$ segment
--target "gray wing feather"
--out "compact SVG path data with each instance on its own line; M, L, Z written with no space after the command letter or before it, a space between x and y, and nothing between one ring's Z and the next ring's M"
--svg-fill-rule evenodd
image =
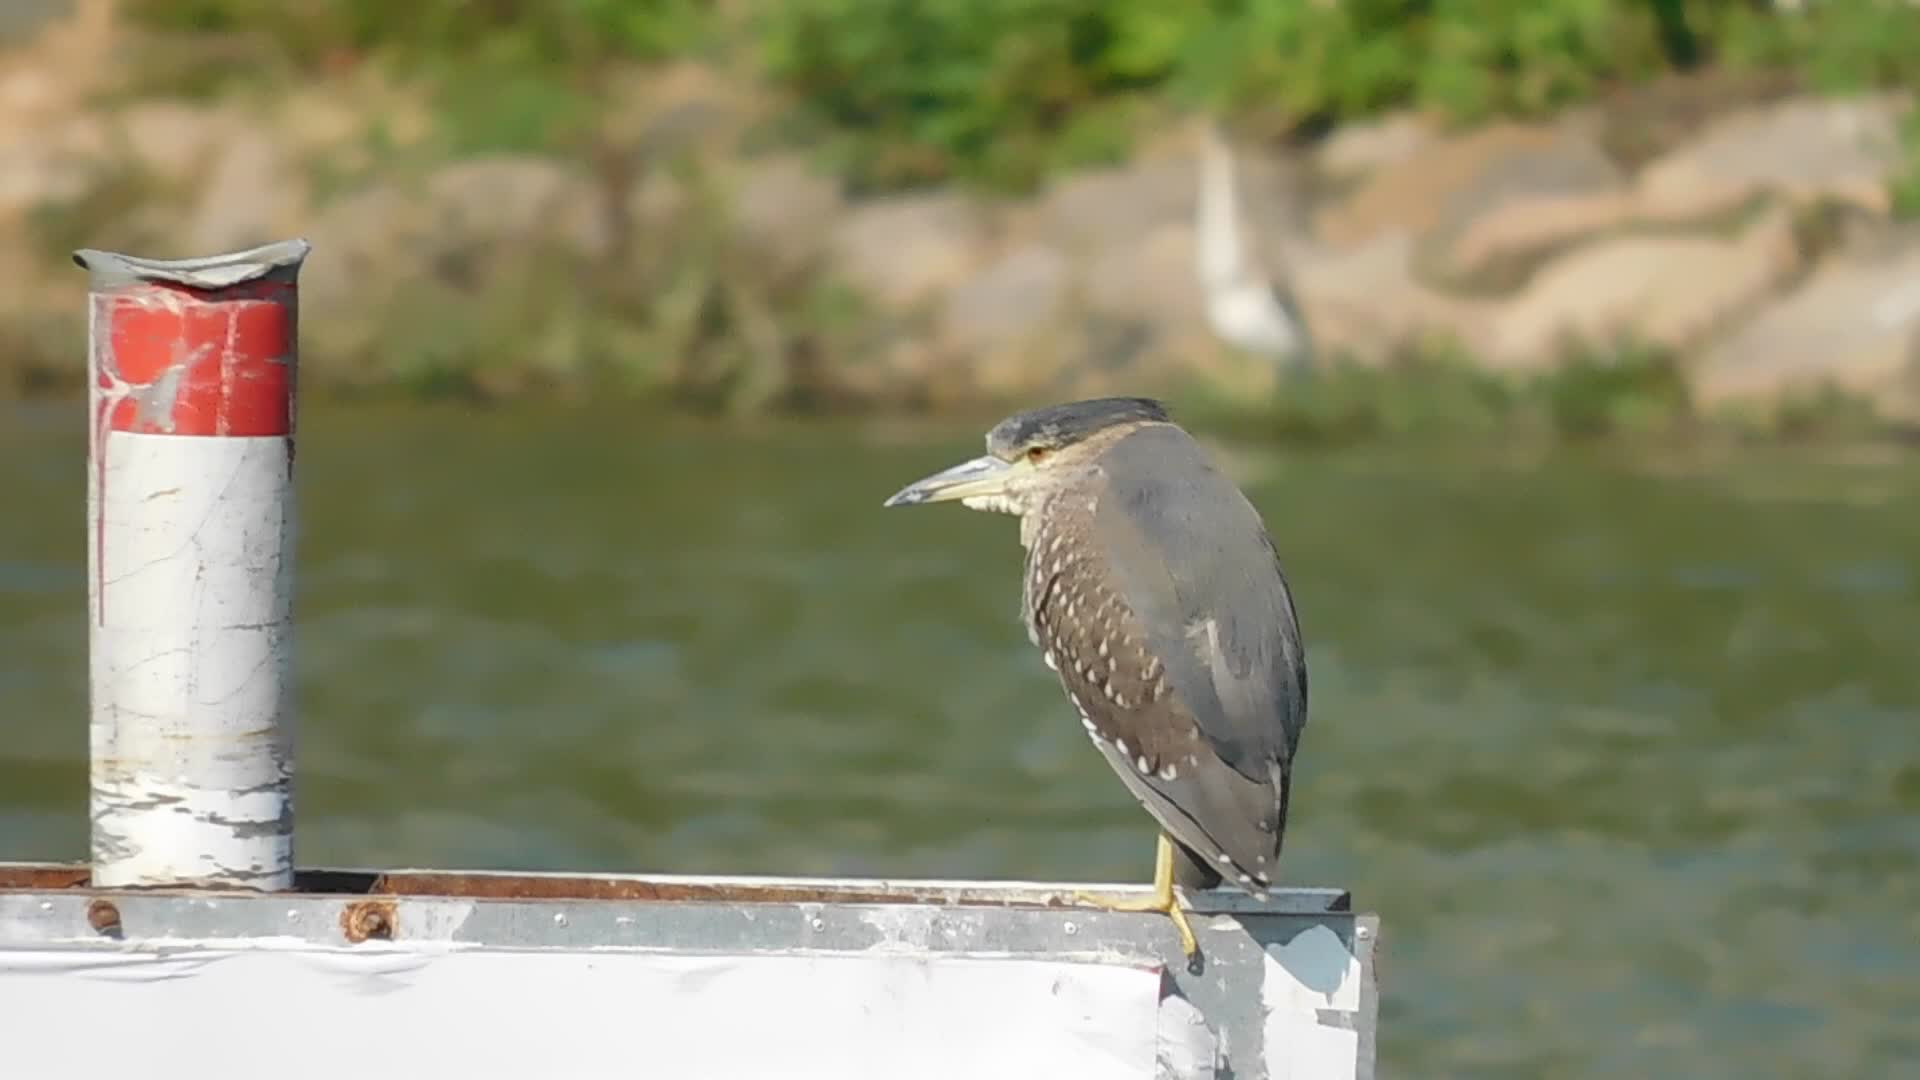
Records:
M1198 444L1178 428L1154 426L1133 433L1108 450L1109 480L1097 510L1108 573L1186 710L1219 762L1170 782L1119 771L1150 805L1159 803L1206 834L1197 838L1170 832L1203 855L1224 856L1242 873L1261 877L1280 850L1290 787L1292 761L1307 717L1307 678L1297 614L1264 525L1244 495L1209 463ZM1151 478L1172 474L1188 479L1175 488L1157 483Z
M1267 779L1267 761L1290 761L1307 718L1307 683L1304 651L1294 603L1263 522L1242 493L1207 461L1199 445L1178 428L1155 426L1135 432L1109 450L1110 477L1151 477L1172 470L1193 480L1178 487L1110 479L1097 508L1110 571L1125 601L1140 620L1178 691L1224 759L1251 779Z

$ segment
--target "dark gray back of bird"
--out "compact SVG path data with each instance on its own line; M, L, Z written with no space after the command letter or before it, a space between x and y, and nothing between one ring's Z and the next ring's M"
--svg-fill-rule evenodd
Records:
M1103 453L1089 504L1069 498L1058 520L1043 524L1029 553L1029 613L1097 743L1134 794L1198 863L1257 888L1275 872L1284 830L1291 765L1307 715L1307 677L1297 615L1270 539L1257 513L1237 487L1215 469L1200 446L1176 426L1153 424L1125 435ZM1077 557L1060 560L1051 539L1057 530L1087 537ZM1211 884L1189 867L1182 883Z

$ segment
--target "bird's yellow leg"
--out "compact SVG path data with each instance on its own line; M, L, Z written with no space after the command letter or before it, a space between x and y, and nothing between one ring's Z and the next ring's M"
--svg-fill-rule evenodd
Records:
M1076 900L1113 912L1162 912L1169 916L1179 933L1184 954L1191 958L1198 950L1197 941L1184 912L1179 906L1174 892L1173 875L1174 848L1164 831L1158 834L1153 895L1147 898L1104 897L1078 891L1073 894Z

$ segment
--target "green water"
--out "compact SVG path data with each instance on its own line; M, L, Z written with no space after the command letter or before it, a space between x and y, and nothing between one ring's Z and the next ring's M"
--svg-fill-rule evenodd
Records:
M1872 1077L1920 1074L1920 456L1769 453L1689 462L1400 451L1311 456L1234 446L1228 457L1275 529L1308 631L1314 693L1285 868L1293 883L1342 884L1384 917L1382 1050L1388 1075L1415 1077ZM979 448L976 428L771 427L721 434L687 426L640 436L611 413L376 412L312 406L301 445L299 858L301 863L1134 880L1150 873L1152 829L1106 770L1016 622L1018 549L1012 521L944 506L882 512L878 503L904 482ZM0 415L0 857L67 860L85 857L83 440L77 406L31 406Z

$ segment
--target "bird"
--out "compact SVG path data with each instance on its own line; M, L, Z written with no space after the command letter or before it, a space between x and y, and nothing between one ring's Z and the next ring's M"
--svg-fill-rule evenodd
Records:
M957 501L970 510L1016 515L1025 558L1020 609L1030 640L1056 675L1096 748L1158 826L1153 893L1144 899L1075 892L1075 900L1111 911L1162 912L1172 920L1190 965L1198 944L1173 888L1211 888L1224 879L1264 900L1277 874L1290 800L1293 766L1309 710L1306 652L1294 599L1269 531L1256 508L1158 399L1110 396L1045 406L1008 416L987 431L986 453L915 481L885 500L884 508Z
M1246 221L1240 204L1234 158L1224 133L1213 123L1203 123L1199 129L1199 180L1195 211L1195 268L1204 298L1208 325L1217 337L1236 348L1281 362L1291 374L1302 374L1313 367L1314 342L1304 313L1287 283L1284 262L1276 259L1271 267L1255 252L1251 224Z

